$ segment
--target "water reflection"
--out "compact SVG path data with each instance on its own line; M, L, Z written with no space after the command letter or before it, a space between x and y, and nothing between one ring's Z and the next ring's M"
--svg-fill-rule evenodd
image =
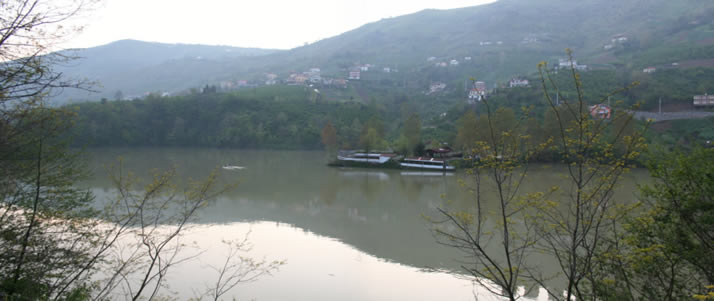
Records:
M101 199L112 195L113 188L102 166L111 163L119 156L124 157L124 167L147 179L151 169L163 169L175 166L180 177L202 178L217 167L222 183L239 183L238 188L223 195L201 214L199 221L204 224L206 236L221 233L230 239L232 234L257 221L269 221L274 223L259 223L262 231L251 236L257 246L268 255L279 253L271 258L288 258L288 266L273 280L266 280L253 284L255 295L245 297L266 300L299 299L320 300L345 299L349 296L355 296L354 300L389 300L399 299L422 300L473 300L471 284L446 275L418 273L422 267L457 270L458 266L454 260L460 256L456 251L436 244L430 232L431 226L422 216L435 214L435 209L447 200L456 208L472 208L473 197L458 181L466 176L462 173L442 173L387 170L330 168L325 165L322 152L291 152L202 149L104 149L92 151L91 167L96 176L84 183ZM562 181L562 167L534 166L523 186L523 191L540 191ZM615 198L630 202L635 196L633 192L638 178L643 179L643 171L636 171L626 177ZM290 295L272 295L284 290L270 289L271 285L290 288L284 291L299 290L291 286L309 286L313 283L325 283L309 289L319 290L306 298ZM451 298L438 297L428 298L433 293L443 292L448 289L461 292ZM275 223L290 225L307 232L286 230ZM225 170L218 168L224 165L237 165L245 169ZM420 292L426 282L432 283L431 292ZM291 285L272 281L296 282ZM344 279L336 275L351 275ZM405 282L400 285L389 281Z

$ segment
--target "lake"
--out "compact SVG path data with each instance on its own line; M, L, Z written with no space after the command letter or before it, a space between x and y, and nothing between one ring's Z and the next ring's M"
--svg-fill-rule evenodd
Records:
M164 293L184 300L192 297L218 276L210 267L218 265L228 252L220 241L240 238L250 231L249 239L254 247L249 254L253 257L287 261L280 270L255 282L239 285L223 298L244 300L467 300L497 300L480 287L447 272L428 272L424 268L433 268L445 271L457 271L460 254L454 250L437 244L431 232L432 225L424 216L435 216L437 208L446 202L467 208L473 203L472 197L460 183L460 179L468 183L469 178L461 171L448 174L395 170L336 168L326 166L325 153L312 151L274 151L161 148L115 149L91 149L89 166L94 176L81 184L93 191L99 200L113 196L115 191L105 168L121 156L125 168L146 179L152 170L175 167L181 177L199 179L218 168L221 183L239 183L236 188L222 195L201 212L197 222L184 239L197 244L204 252L197 259L175 266L169 278L170 289ZM533 165L523 186L524 191L537 191L563 182L561 166ZM616 194L616 199L628 202L636 198L636 184L648 179L644 170L636 170L625 176ZM534 300L545 300L545 293L534 292L528 296ZM245 168L225 171L219 167L227 164Z

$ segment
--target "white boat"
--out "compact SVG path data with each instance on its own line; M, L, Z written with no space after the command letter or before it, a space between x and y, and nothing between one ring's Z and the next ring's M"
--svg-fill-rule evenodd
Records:
M396 154L390 153L365 153L357 152L359 153L354 153L343 155L338 155L337 157L338 161L349 162L354 162L376 164L383 164L387 162L396 156Z
M402 168L429 169L427 170L442 170L451 171L455 170L455 166L448 165L447 161L443 159L438 159L427 157L419 157L415 158L404 158L400 164Z

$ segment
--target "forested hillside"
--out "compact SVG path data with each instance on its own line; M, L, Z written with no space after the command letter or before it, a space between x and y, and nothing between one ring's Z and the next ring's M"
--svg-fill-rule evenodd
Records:
M114 99L118 91L125 97L141 96L151 92L178 94L193 88L222 83L234 84L241 81L249 85L263 85L267 74L276 74L278 83L287 80L290 74L299 74L311 68L320 68L324 77L347 78L349 71L359 65L370 64L374 67L363 75L361 80L382 80L397 83L391 88L406 91L417 89L426 90L431 82L462 83L471 76L484 81L491 87L515 77L533 74L537 62L546 61L552 64L565 57L564 48L575 50L575 60L593 70L614 70L629 77L646 67L671 68L674 62L681 69L714 67L714 2L690 0L673 1L661 0L586 1L544 0L537 1L501 0L491 4L450 10L427 10L413 14L381 20L331 38L287 51L143 43L132 41L125 41L79 51L78 55L85 58L62 70L68 76L98 81L97 94L72 94L67 91L56 99L63 101ZM379 74L384 67L394 71L387 74ZM453 59L459 64L450 65Z

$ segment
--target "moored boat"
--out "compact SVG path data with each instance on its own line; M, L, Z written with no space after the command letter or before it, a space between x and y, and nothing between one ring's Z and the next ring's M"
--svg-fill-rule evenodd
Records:
M338 155L337 157L338 161L344 161L366 163L379 164L383 164L387 162L396 156L396 154L390 153L366 153L359 152L343 155Z
M397 154L389 152L371 152L349 151L341 151L338 155L336 160L328 164L332 166L357 167L373 167L398 168L398 161L400 157Z
M428 157L418 157L414 158L405 158L400 162L400 166L403 168L426 169L429 170L440 170L451 171L456 170L454 166L448 164L448 161L444 159L439 159Z

